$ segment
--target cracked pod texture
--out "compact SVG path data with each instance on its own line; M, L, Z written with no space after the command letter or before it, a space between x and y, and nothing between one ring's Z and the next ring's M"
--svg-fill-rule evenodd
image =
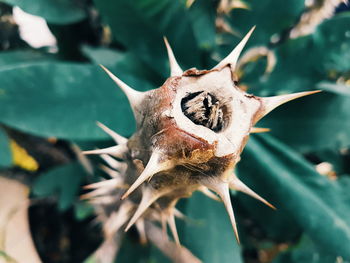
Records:
M254 127L258 121L276 107L288 101L317 92L318 91L303 92L272 97L259 97L246 93L238 87L234 72L240 54L254 29L253 27L229 55L211 70L199 70L194 68L184 71L180 68L166 39L165 43L167 47L171 71L171 75L160 88L144 92L137 91L127 85L102 66L114 82L124 91L131 105L137 124L137 131L127 140L99 122L98 125L116 141L117 145L102 149L88 151L84 154L99 154L108 165L102 167L112 178L85 187L94 190L82 196L91 201L99 212L99 218L104 224L105 241L97 251L96 255L100 262L112 262L117 252L123 232L135 225L143 242L150 240L175 262L200 262L197 258L183 247L181 247L175 224L175 216L184 217L175 207L179 199L191 196L194 191L201 191L209 197L222 200L226 209L238 242L239 238L229 193L229 189L241 191L263 202L272 208L274 207L248 187L234 174L234 169L239 159L250 133L266 130ZM165 233L168 224L175 242L169 241ZM157 226L157 220L163 226L163 232Z

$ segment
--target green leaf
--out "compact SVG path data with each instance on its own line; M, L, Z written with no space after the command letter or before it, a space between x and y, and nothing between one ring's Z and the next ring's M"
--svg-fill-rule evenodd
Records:
M317 245L327 252L341 256L345 259L350 259L350 251L348 245L350 241L350 212L349 206L350 197L348 189L350 185L350 177L343 177L335 181L331 181L326 177L322 176L316 172L314 166L309 163L301 156L285 145L279 142L270 136L265 135L253 137L248 144L241 162L242 180L247 177L255 181L255 185L259 185L261 189L265 189L264 192L260 191L266 199L273 203L278 209L275 213L284 213L292 218L296 224L304 230Z
M91 204L90 204L86 202L79 202L75 204L74 211L76 220L81 221L93 215L94 215L94 209Z
M82 20L86 17L86 13L83 1L79 0L29 0L31 1L23 0L0 0L0 1L14 6L18 6L26 12L36 16L40 16L47 20L47 22L57 24L66 24L78 22Z
M12 127L28 132L46 137L53 136L66 139L85 140L104 139L108 137L96 126L96 121L100 121L123 135L131 135L135 126L130 107L125 95L106 74L102 69L97 66L85 64L61 63L37 63L35 64L19 66L4 70L0 70L0 76L2 83L0 98L0 121ZM146 82L138 80L129 75L122 72L113 71L124 81L131 86L145 90L150 87Z
M54 169L44 174L37 178L33 185L32 190L36 196L45 197L55 196L58 197L58 205L59 209L63 211L69 208L77 198L80 189L81 183L85 175L83 168L78 164L68 164Z
M191 6L189 10L189 14L192 24L194 33L198 43L201 48L206 49L213 48L215 45L216 28L215 27L216 12L215 11L216 6L214 1L200 0L196 0Z
M154 71L143 62L136 56L131 52L122 52L109 48L101 47L97 47L83 46L82 50L85 55L93 62L97 64L102 64L110 70L118 72L125 72L124 75L129 75L134 76L140 79L143 79L158 86L159 86L164 82L164 78L161 75Z
M321 248L320 248L305 234L298 245L289 249L285 252L278 256L272 263L335 263L340 262L345 263L349 263L349 261L344 261L342 257L336 254L330 254L326 252Z
M121 0L93 0L100 12L102 17L110 26L115 39L120 42L130 51L145 62L157 72L163 76L169 76L167 55L163 40L163 36L167 37L172 47L180 65L185 65L184 69L199 64L199 53L195 37L193 32L188 13L182 1L164 0L139 0L135 1Z
M12 162L11 152L9 143L9 139L6 133L0 128L0 167L5 166L5 167L10 166L11 166Z
M267 45L270 41L272 36L277 33L278 34L292 26L305 8L305 0L299 0L288 1L270 0L260 1L258 0L251 0L249 3L251 10L243 9L234 9L231 15L231 22L235 29L235 30L239 32L244 36L252 26L257 25L257 27L253 35L247 44L248 46L259 45Z
M237 196L237 200L239 204L239 208L245 210L242 212L237 210L238 223L240 223L241 214L243 214L243 220L245 219L244 215L248 214L249 218L253 219L255 224L263 230L268 239L280 242L291 242L296 240L300 236L302 229L300 226L296 225L294 220L288 214L279 212L280 209L274 210L253 198L243 193L238 192ZM266 188L254 179L253 176L246 176L245 166L239 165L236 172L244 183L265 199L275 205L272 201L267 198L266 192ZM242 237L242 243L246 242L250 243L250 239ZM257 244L251 244L255 247ZM243 160L244 164L245 160Z
M350 12L345 12L335 16L331 19L327 20L318 27L316 31L311 37L315 47L315 49L311 51L314 56L315 60L321 62L318 66L322 73L331 71L344 72L344 73L348 71L350 67L350 33L349 29L350 17ZM313 61L313 63L318 63L315 61Z
M5 51L1 52L0 55L0 70L2 70L6 68L10 68L20 64L37 62L42 61L49 61L54 59L53 55L40 52L36 50L32 50L28 49L28 50L23 49L25 50Z
M204 262L233 262L237 263L242 262L240 249L235 238L230 221L223 204L219 202L212 200L200 193L196 193L187 201L184 214L192 220L190 222L186 222L180 231L179 236L182 243L186 247L196 256Z
M123 240L122 245L115 261L116 262L123 262L144 263L148 263L149 253L149 246L143 246L139 243L137 238L132 239L130 236L126 235L124 239Z

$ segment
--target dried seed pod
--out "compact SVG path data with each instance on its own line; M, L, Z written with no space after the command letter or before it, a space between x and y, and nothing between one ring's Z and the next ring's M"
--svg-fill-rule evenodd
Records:
M110 239L112 234L121 235L120 227L125 226L127 230L136 223L143 241L150 240L144 227L151 221L160 221L165 227L168 222L176 244L180 247L174 219L176 202L181 198L189 197L195 191L201 191L213 198L217 197L211 191L215 192L221 199L229 215L236 238L239 240L236 224L229 194L230 187L243 192L263 202L274 209L274 207L250 189L235 176L233 172L250 133L267 131L266 129L253 127L259 120L275 108L288 101L317 92L313 91L264 98L248 94L237 87L234 75L235 68L239 56L254 29L253 27L231 53L211 70L198 70L193 68L183 72L178 64L167 40L165 39L172 74L160 88L144 92L134 90L115 76L107 69L102 67L112 79L125 93L130 103L137 122L137 131L127 140L100 123L98 125L114 139L118 145L103 149L84 152L88 154L99 154L113 168L106 172L112 176L111 183L103 182L89 186L95 190L83 197L91 198L96 208L103 213L105 228L110 225L108 217L119 220L114 211L122 211L121 222L113 225L112 229L104 229ZM119 242L110 242L114 247L108 246L111 262L118 249ZM114 201L102 199L98 203L101 194L114 197ZM195 261L195 257L185 250L189 262ZM104 262L110 262L105 259L107 251L104 255ZM123 203L127 201L127 210ZM122 189L128 185L127 191ZM118 161L108 155L116 157ZM178 262L185 262L174 258ZM131 218L126 222L127 217Z

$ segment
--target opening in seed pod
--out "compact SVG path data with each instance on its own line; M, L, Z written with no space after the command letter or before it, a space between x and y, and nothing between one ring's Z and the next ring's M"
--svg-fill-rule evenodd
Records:
M197 91L199 92L188 93L181 101L181 107L184 114L188 118L195 124L204 126L216 132L221 132L228 126L230 119L231 114L229 104L227 103L227 99L219 96L219 95L204 91Z

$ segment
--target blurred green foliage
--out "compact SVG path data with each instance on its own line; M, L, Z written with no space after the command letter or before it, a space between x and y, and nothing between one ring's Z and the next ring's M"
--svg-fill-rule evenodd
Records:
M232 198L239 222L238 226L243 245L237 246L223 206L198 194L182 203L181 209L189 218L188 222L180 223L180 239L193 253L205 262L243 262L249 251L265 251L264 241L275 247L282 243L289 247L286 251L279 251L269 260L278 263L315 263L350 262L350 167L344 163L350 142L350 11L343 12L321 23L312 34L292 39L285 34L298 20L305 8L304 0L292 1L249 1L250 9L235 9L227 15L216 13L218 1L197 0L188 8L184 0L96 0L92 1L2 0L0 2L18 6L27 12L45 18L57 38L59 50L57 54L50 54L45 48L35 49L29 46L0 52L0 123L27 133L43 137L53 137L82 145L96 145L96 141L104 144L108 138L95 124L100 121L125 136L130 136L136 127L126 98L98 66L102 63L129 85L139 90L146 90L160 86L168 76L169 66L162 38L166 35L182 68L196 67L202 69L212 67L231 50L249 28L256 24L257 28L246 49L262 46L269 48L276 58L276 64L271 73L264 73L266 59L253 60L243 68L241 84L257 95L268 96L322 88L323 94L301 99L283 106L261 122L260 126L272 128L269 135L252 135L238 167L239 177L258 193L278 207L278 211L272 211L246 196L233 193ZM74 204L77 218L83 219L91 214L91 208L82 206L77 200L80 184L90 180L80 165L74 163L54 168L42 174L33 185L33 194L40 197L58 196L58 207L64 211ZM127 237L118 258L122 262L165 262L154 247L140 247ZM11 159L7 136L0 130L0 166L11 166ZM333 166L337 177L332 179L315 171L315 163L330 162ZM220 16L231 29L231 33L219 31L215 22ZM83 28L97 39L91 40L75 35L74 28ZM247 224L247 219L252 220L255 227L264 234L257 236ZM75 53L71 56L71 45ZM279 36L279 42L272 41Z

